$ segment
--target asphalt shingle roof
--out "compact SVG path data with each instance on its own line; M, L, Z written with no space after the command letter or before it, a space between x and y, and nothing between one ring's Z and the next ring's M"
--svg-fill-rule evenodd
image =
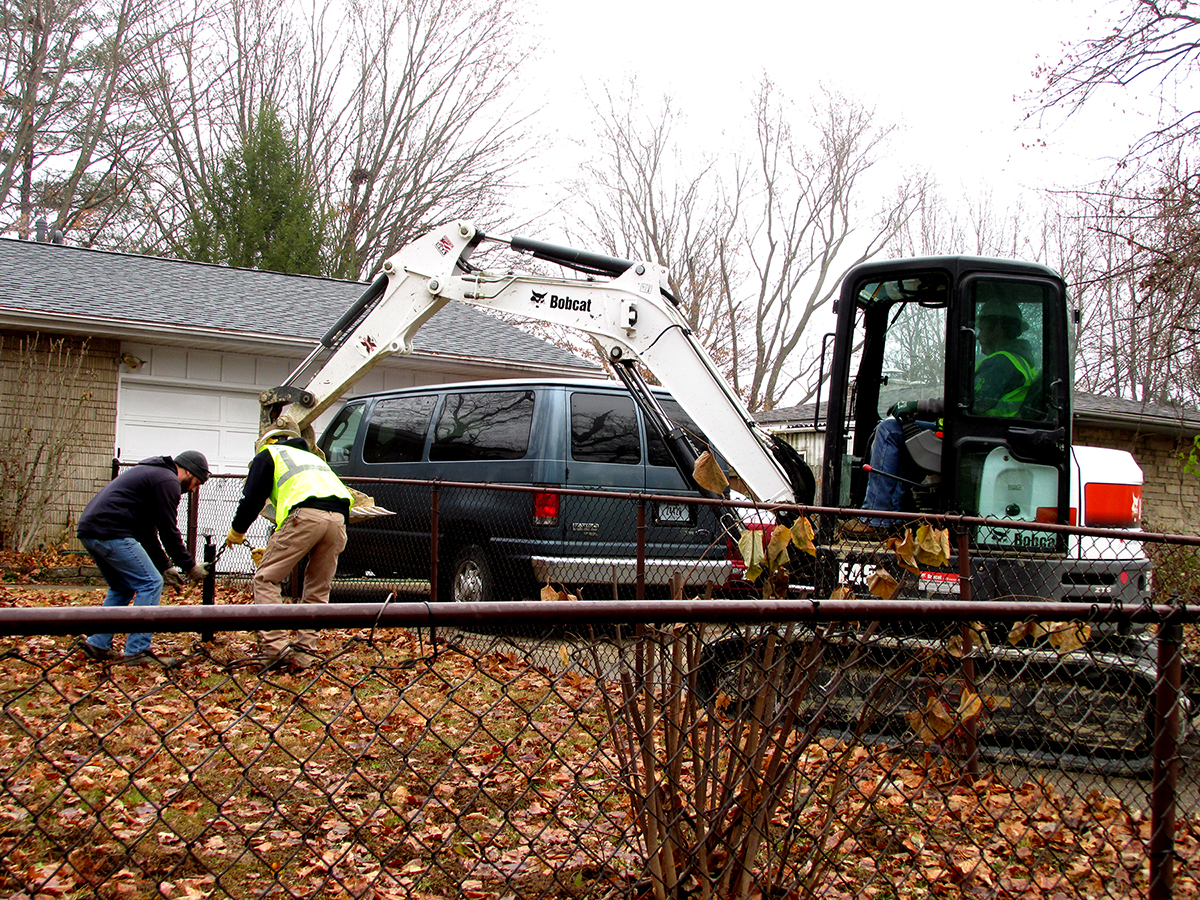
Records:
M1076 392L1073 398L1073 414L1076 422L1133 428L1148 432L1190 434L1200 434L1200 411L1197 410ZM760 424L790 427L812 427L815 409L812 403L791 407L783 407L756 413L755 418ZM826 414L825 402L822 402L820 420L824 425Z
M316 277L291 275L0 238L0 323L6 311L22 315L81 316L183 327L197 326L237 333L271 334L317 341L365 289L366 284ZM417 333L413 346L418 351L587 369L596 368L585 360L463 303L450 303Z

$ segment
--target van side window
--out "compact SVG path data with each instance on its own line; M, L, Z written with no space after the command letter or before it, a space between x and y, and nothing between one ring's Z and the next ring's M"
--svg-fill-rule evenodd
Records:
M349 463L351 457L352 448L358 432L359 426L365 407L362 403L346 405L338 414L322 436L322 449L329 464Z
M430 460L439 461L522 459L528 451L534 404L534 391L504 391L497 392L448 393L436 426L435 439L430 451Z
M421 460L425 442L436 401L436 395L421 395L380 400L374 406L364 443L363 452L364 462L371 463L417 462Z
M685 431L698 452L702 453L710 447L706 437L691 418L675 400L659 398L661 407L668 417ZM647 452L648 464L652 466L675 466L674 461L665 444L647 423L648 445Z
M635 408L631 398L611 395L574 392L571 396L571 457L578 461L629 464L640 464L641 455Z

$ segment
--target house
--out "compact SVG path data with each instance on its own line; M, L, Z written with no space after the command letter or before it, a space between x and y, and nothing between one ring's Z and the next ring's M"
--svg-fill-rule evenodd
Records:
M1176 533L1196 533L1200 526L1200 472L1187 472L1186 464L1200 430L1200 411L1078 393L1074 396L1073 439L1075 444L1121 449L1131 453L1144 471L1143 526L1148 530ZM824 403L819 416L813 403L758 413L755 418L765 429L782 437L806 457L819 481L821 475L819 462L824 456Z
M83 351L87 398L84 420L61 453L72 474L45 532L48 539L69 529L83 506L110 474L114 456L126 461L197 448L207 455L213 472L245 471L258 431L259 392L282 383L367 285L316 277L289 275L0 238L0 389L9 427L28 427L44 435L69 397L63 396L65 365ZM411 356L388 358L356 386L356 393L432 383L538 375L552 377L605 377L596 365L466 304L450 304L419 331ZM64 354L48 354L50 341L61 340ZM20 353L36 334L38 354ZM11 421L17 408L25 408L25 422Z

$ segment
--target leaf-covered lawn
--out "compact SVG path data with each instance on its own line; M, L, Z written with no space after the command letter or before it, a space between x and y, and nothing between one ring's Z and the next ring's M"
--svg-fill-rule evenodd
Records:
M4 640L0 745L0 890L12 897L264 896L426 898L654 896L600 694L619 695L620 684L595 679L578 644L550 640L526 645L472 635L453 645L441 633L436 657L427 634L327 631L321 638L329 662L314 672L262 678L244 662L254 655L253 634L222 634L206 646L194 635L157 635L154 650L187 658L177 670L108 668L84 661L68 636ZM1085 791L1049 772L1010 783L994 772L971 785L954 762L933 754L844 745L824 738L804 751L789 796L770 826L816 837L797 852L836 855L814 894L823 897L1109 897L1146 896L1150 823L1139 797L1099 782ZM1200 829L1194 809L1181 811L1176 898L1196 897ZM104 591L0 586L2 606L98 604ZM692 873L677 896L703 896L703 879ZM834 807L822 802L835 780L851 787ZM221 588L217 603L249 602L244 593Z

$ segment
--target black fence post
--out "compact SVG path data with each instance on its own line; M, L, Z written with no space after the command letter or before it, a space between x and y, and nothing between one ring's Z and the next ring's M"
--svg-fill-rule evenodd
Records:
M199 504L199 489L187 493L187 548L190 555L194 558L196 557L198 534Z
M205 535L204 558L208 572L202 584L202 606L215 606L215 597L216 575L215 569L216 549L211 535ZM214 639L214 633L210 631L200 633L201 641L210 644Z
M1159 624L1157 638L1157 678L1156 682L1151 806L1152 824L1149 857L1150 870L1149 900L1169 900L1173 895L1175 859L1175 814L1178 773L1178 747L1182 682L1182 659L1183 627L1180 621L1165 621Z
M120 470L120 462L119 458L114 457L111 463L110 480L115 480L119 474Z
M970 529L961 523L957 526L957 549L959 569L959 599L965 602L970 602L972 598L969 549ZM962 672L963 676L963 690L977 695L976 678L974 662L974 638L972 632L973 622L964 622L961 629L963 660ZM973 780L977 779L980 773L979 763L977 718L969 718L963 725L965 738L966 770L969 777Z
M645 572L646 528L646 510L644 497L639 497L637 508L636 586L636 600L645 600Z
M431 489L430 566L430 603L436 603L439 599L437 591L438 579L438 564L439 544L438 540L439 528L439 489L435 483Z

